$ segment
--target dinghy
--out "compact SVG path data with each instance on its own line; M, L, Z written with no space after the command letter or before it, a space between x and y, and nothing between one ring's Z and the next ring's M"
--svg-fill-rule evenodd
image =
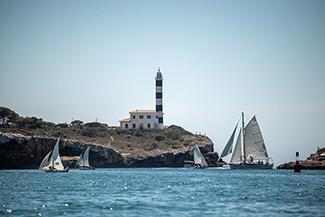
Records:
M198 146L197 144L196 144L193 151L194 159L194 168L200 168L202 169L207 167L208 165Z
M231 169L272 169L273 167L272 159L268 155L262 134L255 115L245 127L244 118L244 113L242 113L242 126L240 129L235 145L234 150L232 150L234 138L236 133L237 128L237 124L220 157L221 158L225 157L232 153L229 165Z
M80 169L85 170L95 169L95 168L90 166L89 161L89 152L90 148L88 146L87 149L81 153L81 154L76 164L76 167Z
M57 141L55 146L53 150L48 153L42 161L39 167L39 169L44 171L47 172L68 172L69 168L67 167L65 168L62 163L60 158L59 151L59 144L61 136L60 136Z

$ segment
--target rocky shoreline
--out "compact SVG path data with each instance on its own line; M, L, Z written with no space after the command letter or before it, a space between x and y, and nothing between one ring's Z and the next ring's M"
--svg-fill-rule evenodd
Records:
M207 159L209 166L218 166L218 153L213 153L213 142L206 136L193 134L176 125L169 126L161 130L124 130L117 127L112 127L105 123L94 122L84 123L79 120L75 120L70 123L55 123L44 121L40 118L34 117L23 117L8 108L0 107L0 169L33 169L38 168L39 164L49 151L53 149L57 139L61 134L60 154L65 165L73 168L80 154L89 146L90 148L90 161L91 165L97 168L118 167L182 167L185 160L193 160L193 147L197 143Z
M192 148L169 151L155 154L150 154L139 156L126 155L124 156L111 148L98 144L85 143L73 140L65 139L60 144L60 153L63 163L73 169L80 153L90 145L90 159L92 166L99 168L122 167L183 167L184 163L184 160L193 158ZM26 135L11 133L0 133L0 169L37 169L44 156L52 149L57 139L58 138L52 137L26 136ZM199 147L203 153L207 155L207 161L212 167L218 156L216 152L212 154L213 144L207 144L204 146ZM214 154L214 158L210 156Z
M312 170L325 170L325 148L323 148L316 151L316 152L312 154L305 160L300 160L299 163L301 165L301 169ZM285 163L278 166L277 169L293 169L294 167L295 162L288 162L290 163Z

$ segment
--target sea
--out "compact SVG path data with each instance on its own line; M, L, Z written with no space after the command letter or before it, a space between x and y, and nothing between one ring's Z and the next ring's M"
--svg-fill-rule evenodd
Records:
M246 216L325 216L325 171L303 171L297 174L290 170L246 170L212 169L166 168L133 168L115 169L77 170L71 170L67 173L47 173L37 170L0 170L0 216L135 216L219 216L229 216L233 217Z

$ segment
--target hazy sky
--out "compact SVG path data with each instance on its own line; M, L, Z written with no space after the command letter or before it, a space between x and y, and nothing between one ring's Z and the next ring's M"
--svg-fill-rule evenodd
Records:
M220 154L243 110L248 120L256 113L267 147L276 164L294 159L295 151L300 151L303 159L319 145L325 147L325 1L275 1L173 1L107 1L30 1L0 0L0 105L8 107L25 116L36 116L52 122L70 122L72 118L88 122L97 120L116 126L119 120L128 116L129 111L138 108L154 108L155 98L154 76L159 66L164 76L164 101L165 123L179 125L190 131L206 133L214 142L216 149Z

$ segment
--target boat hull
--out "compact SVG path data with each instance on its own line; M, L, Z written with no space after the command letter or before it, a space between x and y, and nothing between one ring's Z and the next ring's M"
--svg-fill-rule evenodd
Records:
M188 164L184 164L184 168L199 169L204 169L207 167L200 166L202 165Z
M231 170L232 169L241 169L258 170L262 170L273 169L273 164L229 164Z
M69 168L65 168L64 170L58 170L54 169L48 170L43 170L47 173L56 173L65 172L69 172Z
M78 169L83 170L95 170L95 168L93 167L78 167Z

